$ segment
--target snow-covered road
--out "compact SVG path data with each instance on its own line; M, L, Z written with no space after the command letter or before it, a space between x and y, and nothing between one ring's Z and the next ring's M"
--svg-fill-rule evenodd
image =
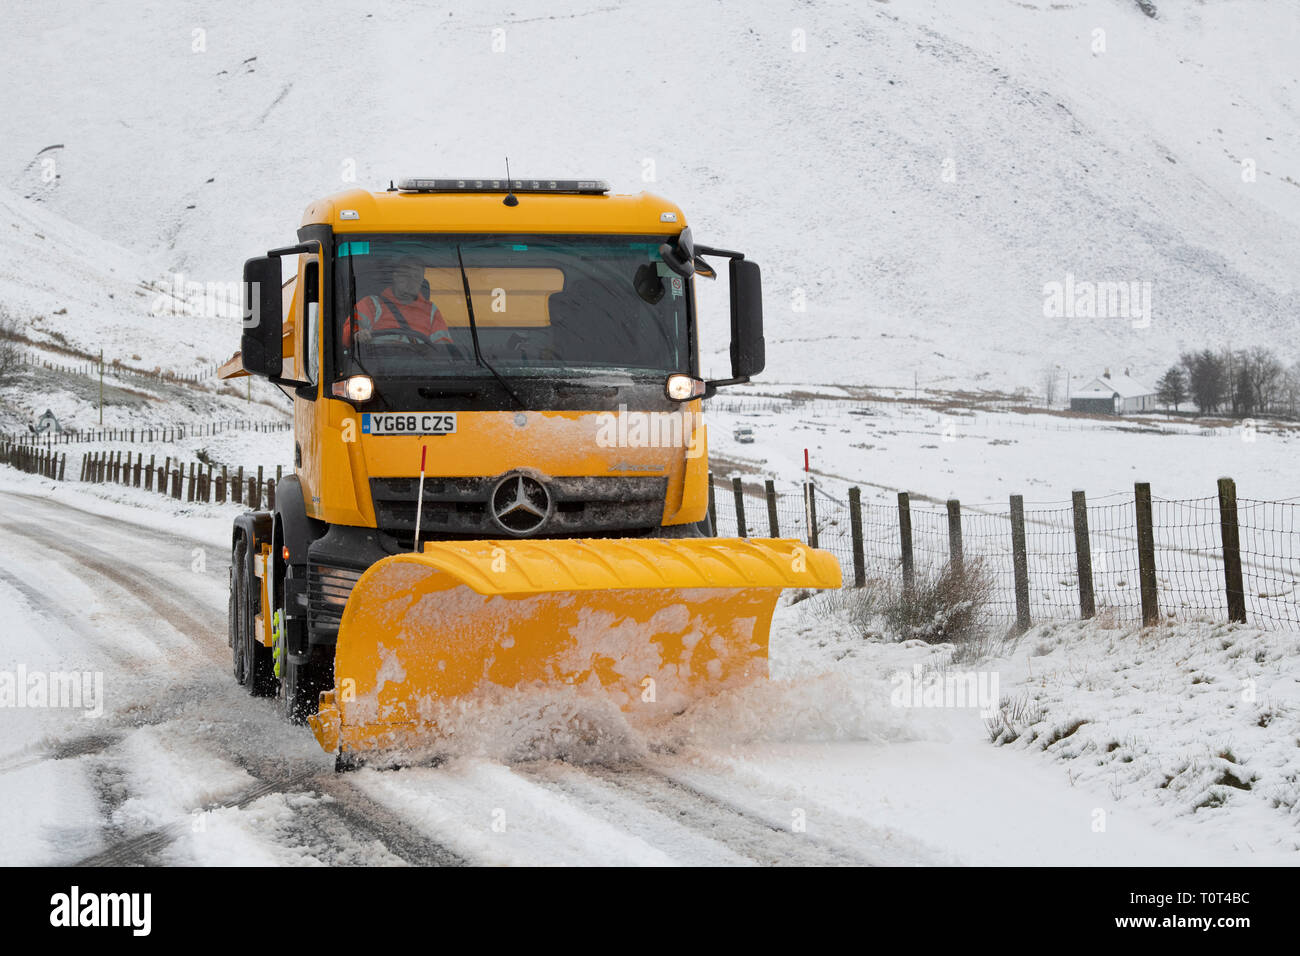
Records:
M492 750L468 752L441 765L337 775L306 729L281 723L274 702L249 698L231 677L226 639L227 555L213 548L212 535L189 539L182 519L169 531L151 515L152 528L59 500L22 478L0 493L0 671L93 671L103 675L103 716L52 708L0 708L0 860L6 863L173 864L702 864L1180 863L1254 861L1246 846L1184 839L1187 831L1067 781L1064 771L1028 754L991 748L973 712L903 712L881 703L880 682L788 666L785 680L723 702L667 733L585 753L585 762L521 758ZM807 639L808 621L796 625L791 607L778 618L774 644ZM1098 806L1110 814L1106 833L1091 827Z
M9 669L102 671L106 709L99 720L66 710L3 710L8 729L0 764L0 791L7 796L3 842L7 861L134 865L161 862L232 863L369 863L544 862L675 863L871 863L879 855L816 841L673 779L670 772L642 764L584 770L558 762L534 761L514 766L470 758L437 768L338 775L306 731L280 722L271 702L248 698L229 675L226 629L226 560L197 541L8 491L0 495L0 593L10 610L4 654Z

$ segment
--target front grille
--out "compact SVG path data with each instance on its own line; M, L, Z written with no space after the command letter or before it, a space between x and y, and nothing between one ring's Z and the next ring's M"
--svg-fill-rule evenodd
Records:
M319 565L310 565L307 578L308 598L308 620L310 631L316 634L337 633L345 605L353 588L363 572L355 570Z
M557 477L544 480L554 506L547 522L537 532L537 536L567 536L651 529L661 524L667 488L667 477L600 476L596 477ZM500 480L500 476L485 478L425 479L420 537L501 537L504 533L492 518L488 504L493 489ZM373 478L370 484L379 529L400 538L414 535L419 478Z

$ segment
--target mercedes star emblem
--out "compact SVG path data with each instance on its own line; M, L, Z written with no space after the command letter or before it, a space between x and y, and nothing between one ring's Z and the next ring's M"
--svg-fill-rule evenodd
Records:
M493 489L490 500L490 509L494 521L502 530L514 536L524 536L537 532L546 522L550 516L552 508L550 494L542 482L530 476L516 473L504 476Z

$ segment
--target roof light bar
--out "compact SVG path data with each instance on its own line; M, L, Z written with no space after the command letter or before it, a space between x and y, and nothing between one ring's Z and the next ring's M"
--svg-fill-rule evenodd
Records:
M431 179L408 178L397 182L398 191L427 193L440 192L499 192L548 193L594 195L610 193L610 186L604 180L571 180Z

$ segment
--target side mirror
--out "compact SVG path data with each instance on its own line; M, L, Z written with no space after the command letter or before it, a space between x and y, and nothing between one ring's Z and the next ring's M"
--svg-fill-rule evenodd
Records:
M688 278L694 274L696 255L690 228L683 229L675 244L665 243L660 245L659 250L661 257L671 270L684 278Z
M274 380L280 378L283 364L282 343L283 326L281 261L279 257L267 256L247 260L244 266L244 312L241 345L242 364L249 373L263 376Z
M765 366L765 342L763 334L761 275L759 265L749 260L732 258L730 262L731 328L731 352L732 378L743 380L762 372Z

